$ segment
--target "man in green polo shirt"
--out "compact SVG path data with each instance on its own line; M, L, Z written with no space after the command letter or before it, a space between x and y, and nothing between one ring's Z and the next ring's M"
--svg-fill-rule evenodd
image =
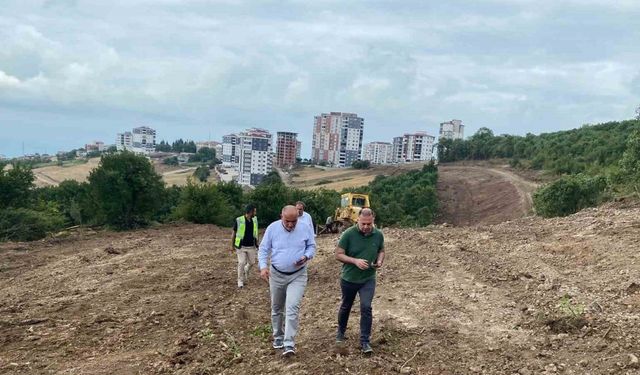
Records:
M357 224L348 229L342 234L335 252L336 259L343 263L341 277L342 300L338 315L338 328L336 341L339 345L344 342L347 325L350 313L355 297L359 293L361 314L360 329L360 342L363 353L368 355L373 352L370 343L370 338L372 323L372 301L375 293L376 277L376 270L382 266L384 259L384 235L374 226L375 214L370 208L364 208L360 211Z

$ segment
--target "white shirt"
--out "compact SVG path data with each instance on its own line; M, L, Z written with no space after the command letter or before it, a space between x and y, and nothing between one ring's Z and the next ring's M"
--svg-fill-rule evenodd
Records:
M302 216L298 216L298 225L306 225L310 228L312 233L315 233L313 222L311 217L307 212L303 212Z

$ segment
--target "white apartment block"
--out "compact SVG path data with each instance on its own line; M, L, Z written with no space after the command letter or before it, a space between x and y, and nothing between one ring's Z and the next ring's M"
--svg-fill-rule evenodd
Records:
M118 133L116 137L116 147L120 152L125 150L141 154L149 154L155 150L156 142L156 131L149 127L144 126L135 128L130 132Z
M363 159L368 160L373 164L387 164L392 162L393 150L393 144L386 142L372 142L365 145Z
M463 139L464 135L464 125L462 125L462 121L454 119L450 121L441 123L440 128L439 137L447 139Z
M266 175L272 171L273 160L272 145L272 136L267 130L258 128L253 128L245 131L238 135L238 143L235 148L238 154L239 160L237 167L238 171L238 183L242 185L257 186Z
M331 112L329 113L323 113L314 117L314 123L311 159L315 162L326 161L328 164L339 167L349 167L355 160L361 160L364 119L359 117L354 113Z
M411 162L428 161L433 159L433 149L435 141L435 137L427 134L426 132L419 132L411 134L405 134L401 137L395 137L392 149L393 156L392 157L393 161L401 163L406 162Z

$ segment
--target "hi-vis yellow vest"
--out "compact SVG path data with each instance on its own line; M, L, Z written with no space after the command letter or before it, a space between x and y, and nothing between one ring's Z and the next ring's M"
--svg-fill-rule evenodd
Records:
M243 215L235 219L237 223L237 228L235 240L235 247L240 248L241 241L244 237L246 228L245 220L245 216ZM253 226L253 235L257 244L258 236L258 222L255 216L252 218Z

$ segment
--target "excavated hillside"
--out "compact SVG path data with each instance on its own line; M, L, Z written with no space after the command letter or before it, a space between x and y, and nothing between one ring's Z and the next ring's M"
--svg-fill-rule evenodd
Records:
M374 309L373 357L360 356L357 345L359 313L356 303L350 323L348 347L339 349L334 346L339 290L339 264L332 258L337 236L319 236L317 257L310 263L309 282L303 302L297 356L286 361L270 345L270 313L268 288L255 271L243 291L235 288L236 257L229 247L230 230L208 225L169 225L126 233L96 232L86 229L65 238L53 238L38 242L0 244L0 374L390 374L639 374L640 302L640 207L620 204L585 210L567 218L543 219L531 215L530 193L536 186L502 168L471 166L441 166L438 190L442 205L439 224L422 229L385 228L387 261L379 273Z
M338 280L339 266L332 256L337 237L318 237L318 257L311 262L309 283L303 303L297 357L285 361L269 346L269 288L253 273L246 289L235 289L235 257L229 249L229 230L207 225L178 225L124 233L86 231L67 238L31 243L7 243L0 245L0 372L10 374L145 374L166 373L189 374L253 374L276 373L303 374L375 374L398 373L431 374L637 374L640 331L640 263L640 207L609 207L583 211L570 217L551 220L531 217L494 225L459 228L444 224L419 230L385 229L388 260L380 272L374 307L374 357L362 357L357 350L358 309L354 309L347 352L338 352L333 343L339 294Z

